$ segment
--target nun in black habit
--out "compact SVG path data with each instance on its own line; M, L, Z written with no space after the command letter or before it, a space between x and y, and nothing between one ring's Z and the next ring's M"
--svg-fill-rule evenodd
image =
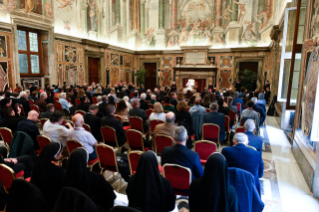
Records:
M147 151L140 156L136 173L129 180L126 192L128 197L129 202L129 206L145 212L165 212L174 210L175 206L175 201L176 197L171 186L170 181L160 175L158 167L158 162L155 153L151 151Z
M113 207L116 196L110 184L106 181L102 175L95 173L89 171L87 167L88 155L87 151L83 148L78 148L73 150L69 158L64 180L64 186L71 187L79 190L85 194L91 199L100 207L104 209L104 211L109 211Z
M205 170L202 178L199 178L192 181L190 188L189 200L190 212L238 212L238 202L235 188L229 184L228 177L228 168L227 163L223 155L219 153L212 153L209 157L205 166Z
M31 182L32 183L39 188L47 202L51 210L53 209L63 185L63 178L65 173L64 169L54 164L54 162L59 160L61 158L61 154L63 147L61 143L57 142L51 142L44 148L40 154L34 170L32 173Z

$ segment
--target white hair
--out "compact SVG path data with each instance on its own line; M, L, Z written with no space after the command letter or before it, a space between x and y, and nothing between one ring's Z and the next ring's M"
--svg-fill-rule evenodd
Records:
M236 133L233 139L234 140L239 143L244 143L248 144L248 136L244 133Z
M98 102L102 101L102 96L98 96L97 99Z
M156 88L155 87L154 92L158 92L158 89Z
M145 100L146 98L146 94L144 93L142 93L140 97L140 99Z
M185 142L187 137L187 131L185 127L183 126L179 126L181 127L177 127L174 132L174 138L176 142Z
M244 127L246 131L248 131L252 132L255 128L256 127L255 124L254 120L250 119L247 119L245 123L244 122Z
M22 93L21 91L19 96L20 98L26 96L27 94L27 92L26 91L22 91Z
M257 99L258 98L254 97L251 99L254 104L257 104Z
M128 102L129 101L129 97L128 96L124 96L123 99L124 101Z
M66 98L66 93L64 92L62 93L61 94L61 98Z
M151 96L151 100L156 100L156 95L152 94Z
M43 92L40 94L40 98L42 98L46 96L48 94L45 92Z

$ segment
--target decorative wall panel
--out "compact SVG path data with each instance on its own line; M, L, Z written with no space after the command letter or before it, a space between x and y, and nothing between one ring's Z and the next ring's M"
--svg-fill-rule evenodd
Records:
M231 87L232 79L232 71L230 70L220 70L219 73L219 88L220 90L225 89Z

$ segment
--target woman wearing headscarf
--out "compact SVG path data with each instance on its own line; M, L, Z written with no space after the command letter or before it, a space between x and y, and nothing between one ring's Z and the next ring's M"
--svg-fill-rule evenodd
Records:
M40 154L39 158L32 173L31 183L32 183L39 188L47 202L51 210L53 209L60 192L63 186L63 179L65 172L63 168L56 165L55 164L61 157L63 147L60 142L51 142L44 148Z
M229 184L228 177L228 168L227 163L223 155L219 153L212 153L209 157L205 166L204 177L193 180L191 184L190 189L189 200L190 212L238 212L238 202L235 188Z
M133 207L142 211L153 212L163 212L172 211L175 206L175 199L176 197L171 186L171 184L167 179L162 177L159 172L157 158L154 152L150 151L147 151L140 156L136 173L130 179L126 191L128 197L129 203L129 207Z
M104 209L104 211L109 211L113 207L116 196L112 188L109 184L104 178L103 176L96 173L90 172L87 167L88 154L84 148L78 148L73 150L69 158L64 180L64 186L72 187L79 190L85 194L89 197L100 207Z

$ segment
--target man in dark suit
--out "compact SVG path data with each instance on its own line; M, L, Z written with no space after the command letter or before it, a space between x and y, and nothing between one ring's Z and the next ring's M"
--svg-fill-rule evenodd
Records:
M240 112L243 110L244 104L243 100L240 98L239 97L239 93L237 92L235 92L233 102L232 104L236 106L237 108L237 103L240 103L241 105L241 111Z
M108 97L105 95L103 95L102 98L102 102L103 103L99 104L99 113L103 114L103 116L107 116L107 112L106 109L108 105Z
M255 124L254 120L250 119L247 119L244 125L245 131L245 133L248 137L248 141L249 141L248 145L256 148L259 153L262 154L262 151L263 141L261 137L254 135L253 131L254 131L256 127Z
M25 119L19 122L17 127L17 131L21 131L27 133L32 139L34 143L34 148L35 150L39 150L40 149L37 141L37 136L41 134L40 133L36 123L38 120L39 115L35 110L31 110L28 114L27 119Z
M218 125L220 129L219 138L220 142L224 141L225 137L225 130L224 126L225 116L223 113L218 113L218 106L216 103L212 103L210 106L210 108L212 112L205 114L203 120L204 118L204 123L211 123L216 124Z
M47 104L46 110L47 109L45 112L41 113L41 118L45 118L50 119L50 118L53 113L55 109L55 108L54 104L50 103L51 104Z
M144 110L150 109L149 108L148 103L145 102L146 96L145 92L144 94L143 92L140 96L140 108Z
M259 180L263 175L264 165L263 161L259 152L250 148L247 147L248 143L248 138L246 134L242 133L236 133L233 139L234 146L230 147L227 147L223 148L222 153L225 157L229 168L230 167L240 168L249 172L254 176L256 188L260 195L260 184Z
M90 126L92 135L93 135L98 142L100 142L103 140L102 137L100 127L101 129L101 119L97 116L96 116L98 112L99 108L97 105L94 104L89 107L89 112L87 112L84 116L84 123L88 124Z
M122 125L121 121L114 117L115 111L115 106L110 104L111 105L108 105L106 109L107 115L107 116L102 118L101 122L101 126L108 126L113 128L116 132L117 139L118 143L119 146L123 146L125 144L126 140L126 135ZM106 144L109 144L107 143L109 142L105 141Z
M147 132L148 130L148 124L149 126L148 119L146 113L143 109L140 108L140 101L138 99L134 99L132 104L133 110L132 108L129 112L129 116L131 117L135 116L139 117L143 119L143 124L144 132Z
M171 102L170 102L173 106L174 104L175 109L175 111L178 103L176 99L177 98L177 94L175 92L171 92L170 94L171 98Z
M161 164L163 165L166 163L177 164L185 167L190 169L192 172L192 179L200 178L203 174L203 170L198 153L195 152L189 149L185 146L188 138L187 134L187 130L182 126L175 128L174 138L176 145L169 147L165 147L162 153L161 160Z
M82 110L86 112L88 112L90 106L89 101L89 99L85 96L84 96L80 98L81 103L77 105L76 110Z
M47 108L47 102L45 101L47 98L47 94L46 92L42 92L40 95L40 97L35 104L39 107L39 111L41 112L45 112L47 110L46 106Z
M12 136L17 131L17 127L19 122L25 118L21 117L16 117L13 109L11 106L7 108L6 107L4 113L5 117L0 122L0 127L4 127L9 128L12 132Z
M22 105L24 110L25 115L26 117L31 109L30 108L30 104L27 98L28 96L26 92L24 91L20 93L19 105L20 104Z

